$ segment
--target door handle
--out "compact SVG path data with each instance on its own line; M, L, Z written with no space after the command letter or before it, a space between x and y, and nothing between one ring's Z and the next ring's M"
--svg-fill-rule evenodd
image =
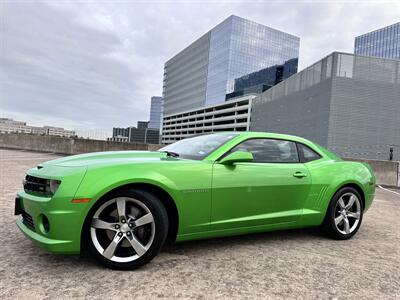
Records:
M296 172L292 175L297 178L302 178L307 176L307 174L299 171L297 172Z

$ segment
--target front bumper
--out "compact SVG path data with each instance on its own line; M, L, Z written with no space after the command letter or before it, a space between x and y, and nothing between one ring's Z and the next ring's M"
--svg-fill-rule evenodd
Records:
M64 254L77 254L80 252L75 249L73 241L69 241L52 239L46 237L42 235L37 233L31 228L24 224L21 217L16 222L18 227L24 234L26 236L30 239L36 244L40 247L50 252Z
M65 167L46 165L41 168L34 168L28 171L28 175L40 178L61 180L61 184L53 196L49 196L42 194L38 195L31 192L22 191L18 193L15 206L15 214L22 216L16 222L20 230L29 238L41 247L51 252L69 254L76 254L80 252L81 234L86 215L88 211L89 207L88 203L77 204L71 202L75 195L77 189L83 179L86 172L86 167Z
M71 203L71 199L53 199L34 196L21 191L17 196L15 213L21 215L16 222L19 229L36 244L50 252L65 254L78 254L80 251L80 239L85 215L82 211L83 205ZM44 216L48 219L49 226L47 231L44 225Z

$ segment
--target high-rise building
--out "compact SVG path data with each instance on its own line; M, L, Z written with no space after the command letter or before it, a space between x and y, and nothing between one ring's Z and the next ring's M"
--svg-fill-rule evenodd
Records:
M159 144L160 138L159 130L157 129L148 128L148 121L137 121L137 127L117 128L113 127L113 134L112 138L108 138L109 141L126 142L132 142L152 144Z
M227 100L232 98L249 94L253 93L260 94L273 86L297 72L298 62L297 58L285 62L284 64L271 66L255 72L245 75L234 80L234 91L231 93L226 95Z
M400 59L400 22L362 35L355 38L355 44L354 53L360 55L379 57L386 58L396 59Z
M163 108L163 98L161 97L160 97L155 96L151 97L150 118L149 122L148 127L149 128L157 129L161 131L162 124Z
M400 160L400 60L361 56L344 53L335 52L271 88L253 100L251 113L250 130L272 132L299 135L314 141L326 147L341 156L354 158L389 159L390 148L394 150L394 160Z
M165 63L163 92L164 106L164 114L168 115L225 102L226 95L234 91L235 79L247 74L277 65L283 65L286 61L296 60L296 68L284 76L290 76L297 71L297 61L299 53L299 38L290 34L235 16L231 16L222 22Z
M149 121L138 121L137 124L137 128L140 129L144 129L148 128Z

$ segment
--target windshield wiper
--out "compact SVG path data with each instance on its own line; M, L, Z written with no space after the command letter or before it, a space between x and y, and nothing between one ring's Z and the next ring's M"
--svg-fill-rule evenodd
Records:
M175 157L179 157L179 154L175 152L164 150L160 150L162 151L158 151L161 152L165 153L168 155L166 156Z

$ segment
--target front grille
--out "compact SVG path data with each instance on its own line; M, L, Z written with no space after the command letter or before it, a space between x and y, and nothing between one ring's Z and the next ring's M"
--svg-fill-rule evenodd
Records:
M35 228L33 220L31 215L27 213L24 211L22 212L22 216L23 220L22 218L24 224L32 229L34 229Z
M43 195L47 195L48 193L48 180L46 179L36 177L28 175L26 175L24 182L24 189L26 193L38 193Z

